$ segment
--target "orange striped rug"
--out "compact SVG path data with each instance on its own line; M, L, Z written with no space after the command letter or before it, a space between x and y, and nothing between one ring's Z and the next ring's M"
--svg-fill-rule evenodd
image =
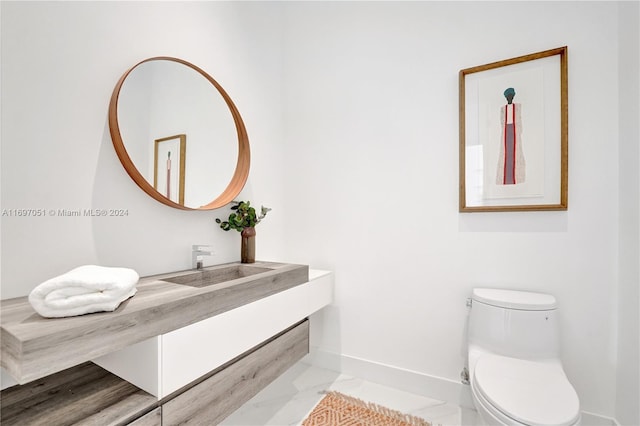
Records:
M336 392L329 392L318 404L304 421L301 426L431 426L431 424L423 419L396 411L376 404L365 402L356 398Z

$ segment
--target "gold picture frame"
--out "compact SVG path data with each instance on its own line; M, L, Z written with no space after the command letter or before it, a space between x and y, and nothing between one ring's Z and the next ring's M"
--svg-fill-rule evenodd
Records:
M166 198L180 205L184 205L185 187L186 134L179 134L154 140L154 189Z
M568 93L567 46L460 70L459 75L459 212L533 211L568 210Z

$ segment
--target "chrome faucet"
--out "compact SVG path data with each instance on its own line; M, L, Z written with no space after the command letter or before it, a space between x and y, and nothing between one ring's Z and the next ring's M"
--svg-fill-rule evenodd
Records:
M206 245L192 245L192 268L198 270L203 270L203 263L202 256L209 256L213 255L213 253L210 246Z

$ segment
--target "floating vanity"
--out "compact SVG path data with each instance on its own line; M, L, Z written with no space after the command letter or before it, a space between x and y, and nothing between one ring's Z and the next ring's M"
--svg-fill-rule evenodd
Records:
M142 278L138 285L138 293L113 312L47 320L35 313L25 297L2 301L1 365L21 384L91 361L133 385L151 398L133 411L146 416L152 425L158 416L164 425L203 420L215 424L231 413L308 352L309 328L307 317L331 302L333 288L332 273L310 269L305 265L265 262L250 264L231 264ZM130 419L116 424L131 424Z

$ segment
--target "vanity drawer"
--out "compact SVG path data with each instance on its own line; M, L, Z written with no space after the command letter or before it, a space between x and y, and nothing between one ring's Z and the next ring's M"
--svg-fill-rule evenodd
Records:
M215 425L232 413L309 352L309 321L305 320L253 350L239 359L233 361L217 370L207 378L162 405L162 426L176 425L186 422L197 424Z

